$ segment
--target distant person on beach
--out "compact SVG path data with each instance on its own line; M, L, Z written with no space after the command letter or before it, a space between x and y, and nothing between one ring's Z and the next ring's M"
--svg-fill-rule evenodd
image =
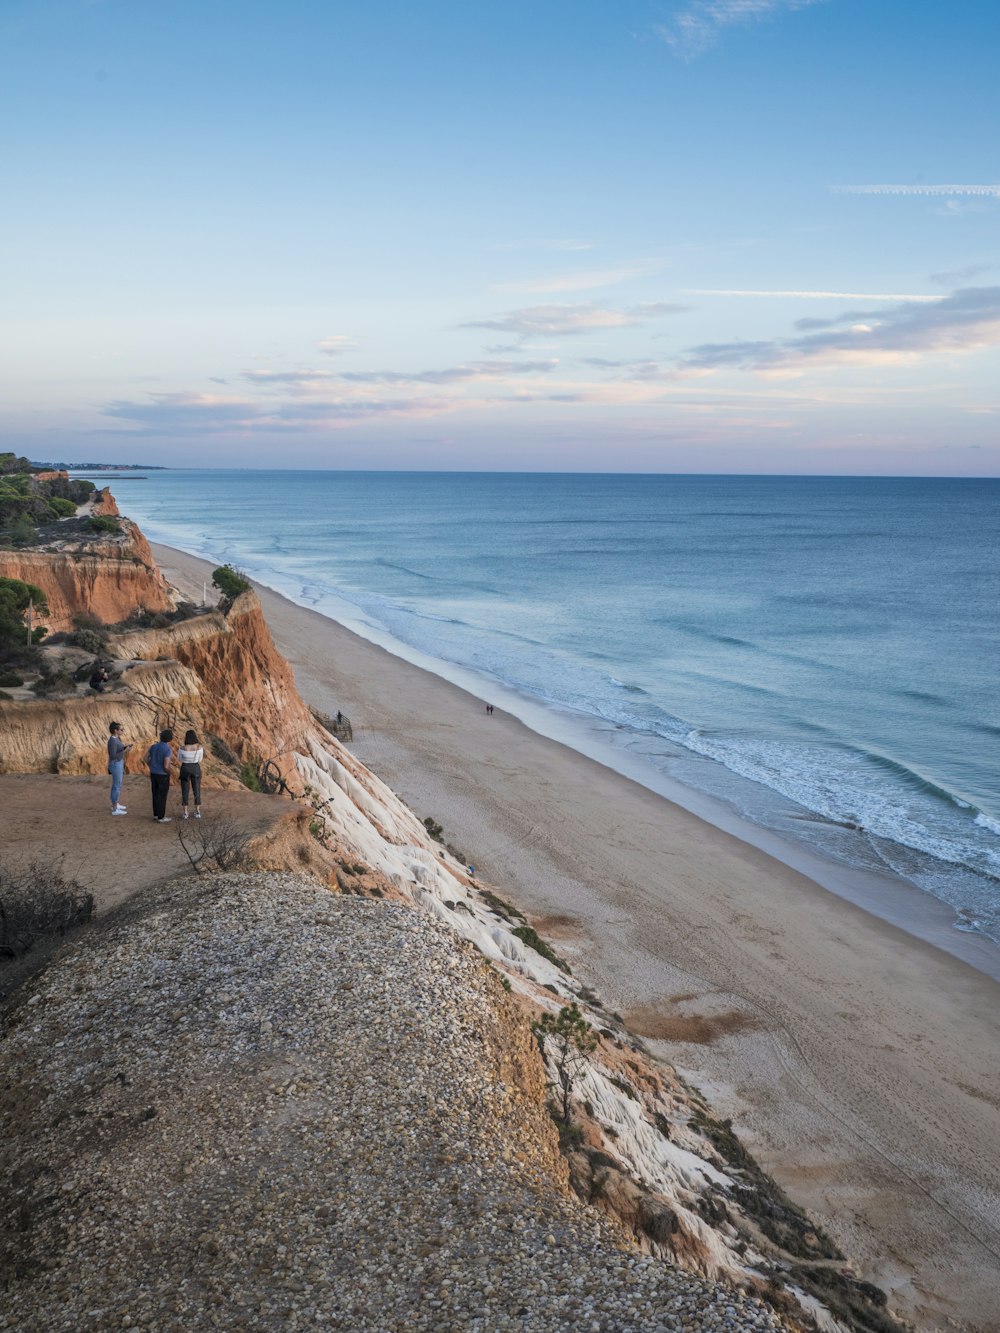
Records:
M90 689L100 693L105 692L107 683L109 679L109 675L102 660L100 658L95 662L89 682Z
M189 789L193 797L195 809L194 816L197 820L202 818L200 795L202 771L201 764L204 752L194 731L190 729L185 733L183 745L179 748L177 757L180 764L180 778L182 799L183 819L188 820Z
M494 711L494 706L488 702L486 705L486 714L492 716Z
M109 738L107 743L108 759L108 772L112 778L110 798L112 815L126 815L127 809L119 800L123 783L125 758L132 745L124 743L121 732L121 724L112 721L109 725Z
M145 759L150 775L153 815L154 820L162 824L172 822L166 814L166 806L170 781L170 770L174 760L174 754L172 746L173 734L172 729L165 729L160 732L159 741L153 744L146 753Z

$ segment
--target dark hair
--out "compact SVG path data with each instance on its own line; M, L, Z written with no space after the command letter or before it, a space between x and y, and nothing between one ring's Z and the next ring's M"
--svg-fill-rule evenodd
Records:
M109 731L114 732L118 732L121 728L121 724L117 721L109 723Z
M184 745L198 744L198 738L194 730L188 729L184 737Z
M173 739L173 731L168 728L160 731L160 742L171 742Z

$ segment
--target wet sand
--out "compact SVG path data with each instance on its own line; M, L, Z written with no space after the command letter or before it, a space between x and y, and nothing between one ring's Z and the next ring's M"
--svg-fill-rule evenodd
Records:
M832 892L792 867L575 750L531 730L500 707L488 717L482 700L273 592L259 589L268 621L306 699L328 714L342 708L354 725L353 751L423 816L432 815L485 878L514 899L612 1008L620 1010L657 1053L679 1066L735 1126L764 1165L852 1257L860 1273L889 1291L891 1306L923 1328L1000 1330L1000 984L982 971L896 925L918 899L899 892L888 921ZM167 548L154 548L167 576L199 599L210 564Z

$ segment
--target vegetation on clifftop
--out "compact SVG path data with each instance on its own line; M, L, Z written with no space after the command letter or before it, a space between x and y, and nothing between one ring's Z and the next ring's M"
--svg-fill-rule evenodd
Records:
M31 546L39 539L39 527L74 517L78 506L86 502L94 492L96 486L90 481L72 480L63 475L45 476L43 470L33 467L29 460L9 452L0 452L0 545Z
M221 592L220 605L223 611L227 612L239 596L251 588L250 581L244 572L227 563L213 571L212 582Z

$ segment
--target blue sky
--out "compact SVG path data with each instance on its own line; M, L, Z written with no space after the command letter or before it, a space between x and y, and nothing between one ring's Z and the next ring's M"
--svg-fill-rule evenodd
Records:
M282 4L131 0L9 0L0 16L0 107L3 117L2 445L45 459L98 458L183 465L1000 475L1000 8L980 0L954 6L910 0L713 0L586 2Z

